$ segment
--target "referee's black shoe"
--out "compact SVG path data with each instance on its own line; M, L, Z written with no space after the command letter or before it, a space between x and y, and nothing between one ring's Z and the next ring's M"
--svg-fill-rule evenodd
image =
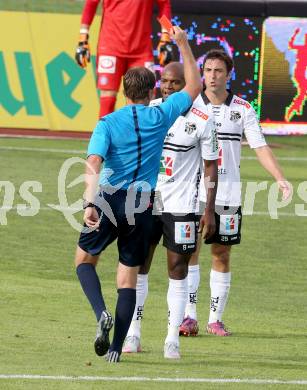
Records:
M110 330L113 326L113 319L111 315L108 311L104 310L101 315L101 317L98 323L97 328L96 338L95 340L94 347L95 351L98 356L103 356L107 353L110 346L109 335Z
M115 351L111 351L109 350L105 356L106 361L110 363L119 363L120 361L120 357L119 352Z

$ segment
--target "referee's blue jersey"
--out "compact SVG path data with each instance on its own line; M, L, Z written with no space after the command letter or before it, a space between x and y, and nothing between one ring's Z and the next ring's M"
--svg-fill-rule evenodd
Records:
M142 185L143 190L153 190L156 185L160 161L164 139L168 130L179 116L190 108L192 100L189 94L184 91L171 94L167 100L160 105L155 107L151 107L140 104L129 105L102 118L96 126L91 137L88 149L88 155L99 155L104 159L104 163L100 178L100 185L107 185L118 186L123 189L127 189L131 184L135 184L139 182L148 183L145 187Z

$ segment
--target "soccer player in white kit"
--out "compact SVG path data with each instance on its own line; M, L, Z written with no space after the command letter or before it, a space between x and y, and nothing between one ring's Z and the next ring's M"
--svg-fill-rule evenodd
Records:
M272 176L277 182L282 193L284 199L289 198L291 191L290 184L286 181L280 168L270 148L266 143L254 109L247 101L235 95L227 89L227 83L230 78L233 67L233 60L222 50L215 49L209 51L206 55L203 63L204 91L202 95L205 106L204 112L208 115L214 115L219 147L218 172L218 185L216 199L216 231L213 237L204 241L211 245L212 265L210 276L210 284L211 294L208 323L206 329L208 333L220 336L229 336L230 332L225 328L222 318L225 308L231 283L230 260L231 245L240 244L242 219L241 206L240 163L242 138L244 134L250 147L254 149L260 163ZM188 282L189 286L189 299L186 307L185 318L180 328L180 335L187 336L196 336L198 332L198 327L196 306L200 275L198 260L200 246L199 244L197 250L193 255L189 264ZM206 194L201 192L200 197L201 203L206 201Z
M179 346L179 327L183 320L185 307L188 297L188 284L187 277L189 260L197 245L197 232L202 230L205 224L207 238L213 235L215 230L215 221L214 210L217 181L217 169L218 147L216 133L212 117L204 112L205 105L200 94L194 101L189 111L184 115L180 116L167 133L164 143L155 198L157 213L154 217L154 227L152 235L150 252L145 265L139 272L137 283L137 297L136 306L132 322L124 345L123 352L140 352L141 322L145 300L148 292L148 274L155 248L163 235L163 244L167 249L167 259L169 279L169 286L167 296L169 315L168 331L164 346L164 357L170 359L180 359ZM164 100L174 92L181 90L185 84L182 64L174 62L166 66L161 76L161 91ZM205 186L203 182L199 182L205 165L206 179L214 184L207 189L208 197L207 207L200 219L198 215L198 208L199 186ZM163 99L156 99L151 105L159 105Z

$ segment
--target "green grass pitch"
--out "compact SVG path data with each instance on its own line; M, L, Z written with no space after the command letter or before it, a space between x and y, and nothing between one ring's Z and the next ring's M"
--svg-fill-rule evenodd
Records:
M76 279L73 264L73 257L78 234L69 226L62 213L50 209L47 204L57 204L57 175L64 161L71 156L84 156L87 142L74 140L70 141L21 139L0 139L0 181L10 181L15 189L14 206L25 202L17 192L24 181L34 180L42 183L42 192L34 193L42 207L36 216L22 217L14 209L6 214L8 225L0 225L0 376L13 374L63 376L168 378L173 382L163 382L69 381L45 379L0 379L0 389L70 390L89 389L207 389L302 388L298 381L307 379L307 324L306 243L307 219L295 215L295 204L307 205L297 194L298 184L306 180L307 164L307 137L291 138L269 138L271 142L280 144L274 151L281 158L280 162L295 191L292 203L279 211L283 214L275 221L266 216L268 192L263 191L256 195L255 206L256 215L244 217L243 224L242 244L232 250L232 284L229 301L224 320L233 332L233 337L221 338L205 335L204 328L208 315L210 255L207 246L201 252L201 280L198 309L201 331L197 338L181 339L182 360L175 362L164 361L162 353L167 323L166 291L167 279L164 247L158 247L150 276L150 292L146 305L142 337L143 353L135 356L124 356L120 365L109 365L95 355L92 344L95 333L95 319ZM0 10L72 13L81 14L83 0L0 0ZM112 245L103 255L98 268L107 304L114 313L115 292L116 245ZM247 180L260 182L270 179L255 160L243 159L241 165L243 189ZM213 379L268 379L285 381L286 384L214 383ZM69 204L80 198L84 188L80 184L67 191ZM175 378L212 378L212 383L174 383ZM38 149L80 150L80 154L45 152ZM69 183L82 172L82 166L75 165L69 176ZM255 153L244 147L242 157L253 157ZM3 202L4 190L1 186L0 206Z
M209 248L203 248L201 254L201 282L198 307L201 334L195 338L181 338L182 359L177 362L164 361L162 353L167 324L166 290L167 278L164 247L158 246L150 277L149 295L145 309L142 344L144 352L133 356L123 356L121 365L111 365L95 355L92 344L95 333L95 319L77 281L73 265L73 259L78 233L71 228L61 212L50 209L47 204L58 204L57 176L63 162L69 157L84 157L86 141L72 140L0 139L0 155L1 181L10 181L15 188L14 209L7 213L7 225L0 225L1 260L0 285L1 314L0 319L0 375L14 374L64 376L89 376L118 377L129 376L155 378L204 378L275 379L287 381L307 380L307 341L306 226L307 218L295 216L295 204L301 203L307 211L307 202L300 199L297 193L298 184L306 180L307 164L306 152L307 137L291 138L269 138L270 142L280 144L274 150L288 178L294 186L294 198L288 206L280 210L284 214L273 221L267 214L267 191L256 194L255 211L264 213L244 217L242 244L232 249L232 284L228 306L223 319L233 332L233 337L222 338L206 335L204 329L208 314L208 275L210 268ZM0 389L97 389L103 387L109 389L142 389L224 388L231 389L260 387L254 384L126 382L83 382L79 381L0 379ZM113 313L116 296L115 273L117 258L116 245L112 245L103 253L98 269L107 304ZM41 210L34 216L20 216L15 207L25 202L18 193L22 183L30 180L42 182L42 192L34 193L40 203ZM245 159L256 155L244 146L241 168L243 182L250 180L259 182L271 179L254 159ZM67 190L69 204L82 197L83 185L79 184ZM82 164L75 164L68 176L68 184L83 172ZM0 194L0 205L3 204L4 190L2 186ZM281 386L286 389L296 387L289 383ZM266 388L278 386L262 384Z

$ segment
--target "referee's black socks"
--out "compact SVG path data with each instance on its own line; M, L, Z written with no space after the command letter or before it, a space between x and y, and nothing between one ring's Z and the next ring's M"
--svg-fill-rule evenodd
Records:
M121 354L123 344L129 328L134 312L136 301L136 290L131 288L123 288L118 290L118 298L116 308L115 317L114 332L113 341L110 347L110 351L117 351Z
M89 263L82 263L76 267L76 272L83 290L89 301L95 313L98 322L100 319L102 311L106 309L105 303L102 294L101 289L101 285L98 276L96 272L95 266Z

